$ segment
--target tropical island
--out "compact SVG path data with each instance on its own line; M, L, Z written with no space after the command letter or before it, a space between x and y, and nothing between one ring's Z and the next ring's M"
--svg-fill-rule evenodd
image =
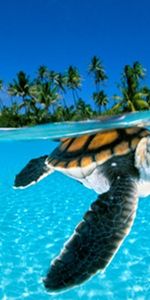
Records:
M76 67L69 66L66 72L62 73L54 71L43 65L38 68L36 77L31 80L29 76L23 71L19 71L16 76L16 78L6 85L0 79L0 90L9 95L11 103L6 105L2 99L0 99L0 127L16 127L37 125L51 122L74 121L92 119L96 119L102 116L121 114L121 113L138 111L150 109L150 88L142 83L147 73L141 63L137 61L130 65L125 65L123 69L120 81L118 85L118 95L113 95L111 98L106 94L104 84L108 79L106 72L100 59L98 56L93 56L87 70L87 72L93 81L94 85L94 90L91 98L91 104L93 100L94 105L87 104L85 100L80 97L80 93L82 86L82 77ZM67 104L66 95L69 90L72 94L73 104L71 105Z

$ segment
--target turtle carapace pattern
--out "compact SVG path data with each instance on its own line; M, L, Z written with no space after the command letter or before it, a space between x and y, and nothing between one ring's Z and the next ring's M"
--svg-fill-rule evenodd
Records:
M133 127L123 128L107 130L93 134L88 134L71 138L62 138L57 148L49 155L45 155L31 160L16 177L14 187L17 188L23 188L36 183L56 170L79 181L86 187L94 190L98 195L97 200L91 204L91 206L75 229L73 234L64 246L59 255L52 262L47 275L44 281L45 287L52 292L57 292L80 284L91 277L98 271L104 270L109 264L125 238L131 229L135 216L139 197L148 196L150 193L150 131L144 128Z

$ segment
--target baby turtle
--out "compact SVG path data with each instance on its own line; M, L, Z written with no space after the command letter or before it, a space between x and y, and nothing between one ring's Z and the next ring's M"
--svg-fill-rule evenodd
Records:
M134 127L119 129L113 129L93 134L88 134L73 138L62 138L58 147L50 154L31 160L23 170L16 176L15 183L15 188L24 188L39 181L56 170L79 181L84 185L99 194L97 199L83 217L83 219L76 228L72 236L65 244L58 257L55 258L44 281L45 286L48 290L56 292L80 284L92 276L99 270L104 270L109 264L130 230L134 220L138 203L138 196L146 196L150 194L150 131L143 128Z

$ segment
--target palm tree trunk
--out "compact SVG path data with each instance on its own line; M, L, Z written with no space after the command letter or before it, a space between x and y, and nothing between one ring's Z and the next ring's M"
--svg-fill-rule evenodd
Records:
M63 103L64 107L67 107L67 104L65 98L63 97L62 101L63 99Z
M0 97L0 104L1 110L4 106L2 99Z
M67 106L66 100L63 94L63 92L61 92L62 98L62 100L64 107L68 107Z
M72 93L75 106L77 109L77 103L76 98L75 91L76 90L72 89Z
M101 105L97 106L99 107L99 114L101 114Z

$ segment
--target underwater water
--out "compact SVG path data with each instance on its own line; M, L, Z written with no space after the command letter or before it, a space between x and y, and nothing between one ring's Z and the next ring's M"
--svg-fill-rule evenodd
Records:
M150 215L150 197L140 199L136 218L131 231L105 272L101 273L99 272L89 280L83 284L74 288L61 293L51 295L45 289L41 280L46 274L52 259L58 255L64 243L73 232L75 227L80 221L92 202L97 199L97 194L70 178L58 172L52 174L35 185L23 190L16 190L12 188L15 176L30 159L36 157L49 153L57 146L58 142L54 142L49 138L56 138L62 136L68 136L101 130L108 128L130 126L136 125L150 128L150 112L137 113L111 119L109 122L105 121L97 121L74 123L67 123L38 126L34 128L29 128L9 130L0 130L0 300L20 300L24 299L31 300L73 300L77 299L86 300L125 300L150 300L150 231L149 227Z

